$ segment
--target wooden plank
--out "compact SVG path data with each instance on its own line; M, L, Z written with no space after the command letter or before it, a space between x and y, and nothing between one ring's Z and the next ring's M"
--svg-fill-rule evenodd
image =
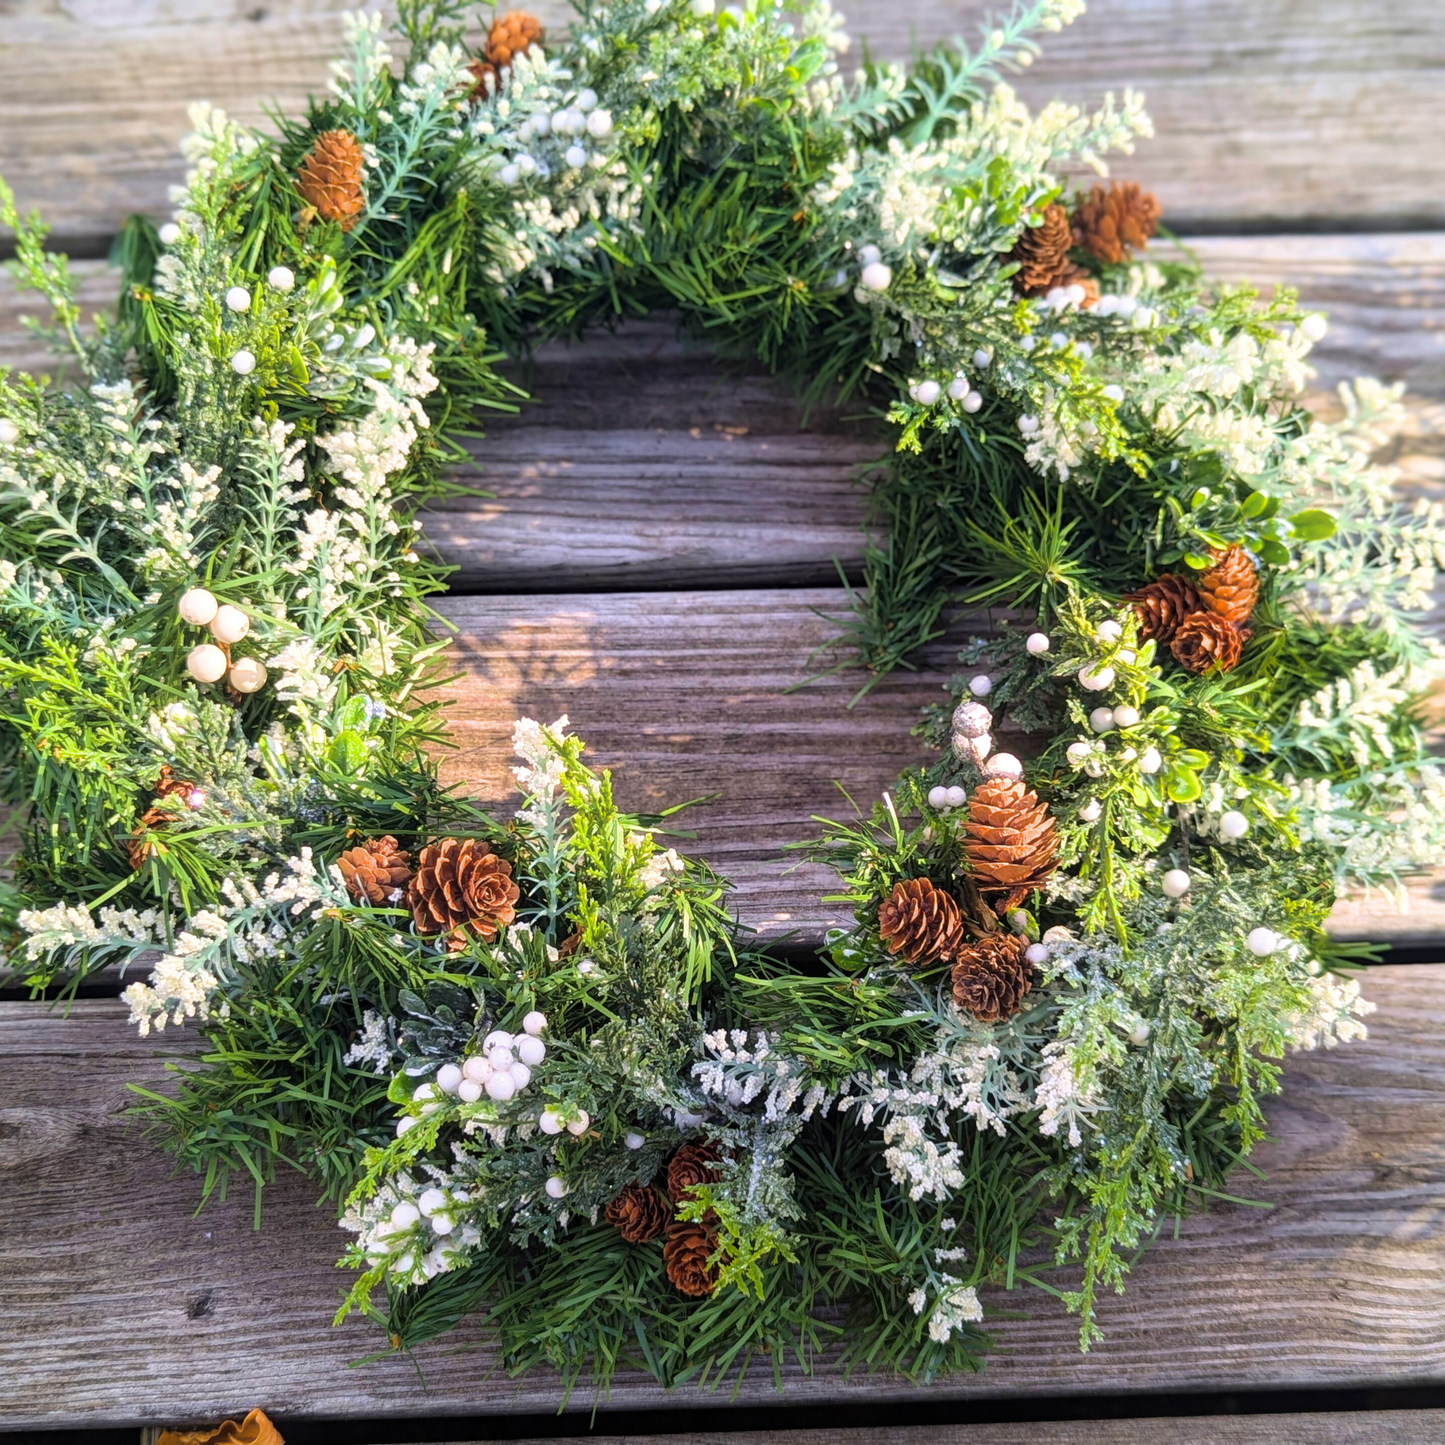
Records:
M1047 42L1044 57L1018 84L1035 105L1054 97L1093 105L1106 90L1144 89L1159 133L1116 166L1156 189L1176 226L1328 226L1345 218L1362 228L1445 223L1445 154L1436 143L1445 77L1445 9L1424 0L1280 0L1264 7L1246 0L1093 0L1088 16ZM183 175L175 141L186 127L185 104L204 97L249 121L263 121L263 101L295 111L307 93L325 89L328 62L339 49L338 14L347 0L210 0L203 6L161 0L139 7L131 0L84 0L80 4L29 6L7 16L0 42L0 165L26 206L40 205L63 234L109 236L129 211L167 212L167 188ZM895 58L958 33L973 38L992 5L983 0L871 0L848 7L858 54ZM569 12L559 0L543 0L532 7L554 26Z
M589 1435L590 1445L954 1445L1158 1445L1167 1441L1169 1445L1418 1445L1445 1439L1445 1410L1376 1410L1351 1413L1138 1418L1132 1419L869 1427L865 1429L701 1432L659 1435ZM523 1445L519 1440L496 1445Z
M559 1402L555 1382L544 1374L513 1383L486 1374L492 1357L469 1329L419 1352L425 1390L408 1360L345 1368L376 1341L366 1329L328 1325L342 1282L331 1265L341 1235L296 1177L275 1186L262 1232L251 1232L249 1199L236 1198L194 1216L197 1182L168 1179L166 1163L124 1117L127 1082L157 1083L163 1058L181 1039L135 1039L117 1002L84 1002L67 1019L26 1004L0 1004L0 1177L6 1200L7 1329L0 1339L0 1427L14 1429L216 1418L260 1404L276 1417L347 1418L548 1410ZM1079 1356L1074 1322L1041 1298L994 1295L993 1309L1021 1308L1028 1316L997 1323L998 1351L980 1376L947 1381L929 1392L930 1400L1137 1391L1401 1386L1445 1383L1445 966L1379 969L1366 982L1379 1007L1368 1042L1292 1060L1270 1116L1276 1139L1257 1156L1269 1180L1240 1186L1271 1209L1220 1206L1152 1249L1134 1270L1126 1297L1103 1301L1104 1343ZM825 1364L811 1380L787 1370L782 1404L816 1405L919 1398L919 1392L892 1380L842 1379ZM608 1407L673 1408L722 1404L733 1395L666 1394L633 1377L618 1380ZM778 1404L770 1379L751 1376L734 1397L742 1404Z

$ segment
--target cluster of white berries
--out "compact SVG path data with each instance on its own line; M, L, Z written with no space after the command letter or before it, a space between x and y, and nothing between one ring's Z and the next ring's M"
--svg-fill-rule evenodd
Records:
M950 399L958 403L965 412L972 414L980 410L983 404L983 395L972 387L968 378L964 372L960 371L947 383L946 389L943 383L930 379L917 382L909 386L909 397L920 405L933 406L945 392Z
M410 1230L422 1219L426 1218L431 1229L436 1235L449 1235L455 1227L454 1211L457 1204L467 1202L438 1187L434 1186L421 1191L415 1200L402 1200L393 1207L389 1216L390 1229L385 1234ZM398 1260L397 1268L402 1272L408 1272L411 1265Z
M1091 310L1095 317L1105 318L1115 316L1127 321L1135 329L1142 330L1158 325L1161 318L1157 309L1142 304L1132 296L1107 294L1100 297Z
M1249 832L1249 821L1243 813L1237 810L1229 810L1221 815L1219 825L1221 834L1230 841L1239 841ZM1166 896L1177 899L1183 897L1191 887L1190 873L1182 869L1176 868L1165 871L1161 880L1161 888ZM1250 948L1262 956L1273 951L1279 945L1279 940L1267 948L1255 948L1255 942L1264 942L1263 935L1268 930L1256 930L1251 936ZM1261 935L1257 940L1255 934Z
M955 755L962 760L970 760L980 767L986 777L1022 778L1023 765L1017 757L1009 753L992 753L993 741L992 735L993 715L979 699L992 692L992 679L981 673L969 682L974 699L965 699L955 710L952 720L952 745ZM930 789L928 803L936 809L962 807L967 800L967 792L961 786L938 786Z
M275 291L288 294L294 288L296 279L294 273L290 268L278 265L268 272L267 282ZM238 285L228 289L224 298L227 309L234 313L246 313L252 304L252 295L248 289ZM231 356L231 369L239 376L249 376L255 369L258 360L253 352L245 348L240 348ZM165 240L165 229L161 234Z
M860 266L860 283L865 290L880 293L887 291L891 284L892 276L891 268L881 260L881 252L876 245L868 244L859 248L857 255Z
M233 662L225 649L245 638L250 631L250 620L242 610L229 604L221 604L208 589L197 587L182 593L177 606L178 614L188 625L208 627L216 642L198 644L187 656L187 668L192 677L203 683L217 683L224 677L236 692L246 694L256 693L267 681L267 669L259 659L251 657L236 658Z
M573 170L581 169L593 159L581 141L588 138L598 142L607 139L613 132L613 118L610 111L599 107L599 98L594 90L583 87L568 105L552 113L540 112L530 117L519 126L518 137L524 144L550 136L572 141L563 152L564 163ZM546 165L524 151L513 159L501 161L496 170L497 179L505 186L515 186L531 175L547 174Z
M445 1064L438 1071L434 1085L421 1085L413 1097L418 1102L439 1104L436 1093L458 1097L463 1103L477 1103L484 1093L495 1102L504 1103L524 1091L531 1081L533 1071L546 1057L546 1047L540 1036L547 1026L546 1016L534 1010L524 1017L520 1034L514 1035L503 1030L494 1030L486 1036L480 1053L466 1058L461 1065ZM411 1116L405 1116L397 1122L397 1134L403 1134L416 1120Z

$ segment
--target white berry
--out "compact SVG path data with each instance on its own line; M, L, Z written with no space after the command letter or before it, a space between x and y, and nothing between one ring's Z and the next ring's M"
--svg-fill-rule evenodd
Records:
M1164 873L1161 883L1161 887L1166 896L1173 898L1181 898L1189 891L1191 884L1190 876L1187 871L1180 869L1170 869Z
M975 349L973 356L973 363L976 369L982 370L988 367L992 359L992 355L991 350L984 348Z
M962 786L954 785L947 788L945 796L946 806L954 808L961 807L967 802L967 792Z
M528 1086L531 1080L531 1070L527 1064L519 1061L512 1064L509 1069L508 1073L514 1085L515 1091L520 1092Z
M225 653L218 647L210 643L203 643L192 649L187 658L186 666L192 677L203 683L214 683L220 680L227 671L227 659Z
M1104 387L1102 393L1105 397L1117 403L1121 403L1124 399L1125 394L1122 388L1116 384L1109 384Z
M1050 949L1041 943L1033 943L1025 950L1025 959L1034 966L1040 966L1047 962L1050 956Z
M1152 746L1145 749L1138 759L1138 768L1143 773L1152 775L1158 772L1162 766L1162 757L1158 749Z
M457 1094L464 1103L475 1103L479 1101L483 1092L483 1084L471 1078L465 1078L458 1087Z
M1098 625L1095 634L1098 641L1107 644L1118 642L1122 636L1122 627L1118 622L1112 619L1106 619Z
M514 1057L511 1049L500 1046L496 1046L489 1051L487 1058L494 1072L505 1071L511 1068L514 1061Z
M522 1025L523 1030L526 1034L534 1037L539 1035L547 1028L547 1019L545 1014L539 1011L534 1010L527 1013L523 1018Z
M182 234L180 226L174 222L167 222L158 229L158 238L164 246L172 246L179 240Z
M240 313L248 310L251 303L251 294L245 287L239 286L229 288L225 295L225 304L230 311Z
M952 716L952 729L970 737L981 736L989 732L994 720L989 709L982 702L965 700L958 705Z
M432 1216L429 1222L432 1229L436 1234L445 1236L451 1233L455 1226L454 1221L450 1215L439 1212Z
M1328 323L1325 315L1314 313L1305 317L1300 324L1300 330L1309 341L1317 343L1324 338L1328 330Z
M234 372L241 376L248 376L254 371L256 364L256 356L250 351L243 348L234 353L230 363Z
M417 1117L410 1115L403 1115L396 1121L395 1131L398 1138L402 1137L420 1121Z
M1026 640L1025 646L1028 653L1037 656L1045 654L1049 651L1051 643L1048 635L1041 632L1033 632Z
M931 406L937 401L941 393L941 387L935 380L925 380L912 388L913 397L920 405Z
M972 738L956 734L952 738L952 745L956 754L962 758L967 758L978 764L982 764L992 751L994 743L992 736L986 733Z
M588 154L584 147L575 144L568 147L564 156L567 164L574 169L579 169L586 165Z
M242 610L228 604L219 606L209 625L212 634L220 643L231 644L239 642L248 634L250 627L250 620Z
M13 445L18 439L20 434L18 426L8 419L0 419L0 445Z
M1114 726L1121 728L1127 728L1135 726L1139 722L1140 714L1136 708L1128 704L1122 704L1113 708Z
M998 753L987 760L982 769L985 775L990 778L999 777L1014 779L1022 778L1023 765L1017 757L1009 753Z
M1103 691L1113 684L1115 677L1115 670L1109 666L1086 666L1078 671L1078 681L1083 688L1090 691Z
M1116 720L1114 711L1107 707L1100 707L1093 710L1089 716L1090 727L1096 733L1105 733L1114 728Z
M242 657L234 661L229 671L228 682L235 691L244 695L249 695L259 691L265 684L268 678L268 671L259 659L252 657Z
M1080 809L1079 816L1080 820L1087 823L1097 822L1102 813L1102 807L1098 799L1092 798Z
M948 385L947 393L950 398L956 401L964 401L971 389L968 379L960 372Z
M547 1195L553 1199L560 1200L568 1193L568 1187L565 1181L559 1176L553 1175L546 1180L545 1187Z
M495 1072L485 1085L486 1092L491 1099L497 1102L505 1102L511 1099L516 1091L516 1085L510 1072Z
M596 110L586 117L586 132L595 139L604 139L611 134L613 127L613 120L610 112L606 110Z
M1092 756L1094 749L1092 744L1084 740L1078 740L1068 746L1065 754L1071 762L1081 763Z
M1150 1025L1141 1019L1129 1033L1130 1042L1137 1046L1141 1046L1147 1042L1151 1032Z
M962 405L964 411L971 414L979 411L983 404L983 397L977 390L970 390L963 400Z
M992 691L993 687L992 679L988 676L981 674L972 678L968 684L970 692L977 698L987 697Z
M485 1037L483 1044L483 1052L488 1055L496 1048L511 1048L513 1041L513 1037L509 1032L502 1030L494 1030Z
M1250 952L1260 957L1270 956L1279 948L1281 940L1273 931L1265 927L1257 927L1249 932L1246 942Z
M928 804L935 809L941 809L947 805L947 788L942 785L936 785L928 792Z
M393 1207L390 1216L391 1224L398 1229L406 1229L416 1224L421 1218L421 1212L416 1204L404 1200Z
M218 601L210 591L204 588L197 587L188 590L180 597L177 608L179 615L183 621L196 626L205 626L215 617L219 607Z
M577 1117L566 1125L567 1131L575 1137L579 1137L586 1132L590 1125L590 1117L585 1110L579 1110Z
M546 1109L541 1114L538 1121L538 1126L542 1133L551 1136L561 1134L563 1126L557 1115L550 1109Z
M1025 436L1031 436L1039 432L1039 421L1035 416L1026 414L1020 416L1017 420L1017 426L1020 433Z
M268 272L267 279L269 285L279 292L288 293L294 289L296 279L293 271L285 266L279 265L274 267Z
M1227 840L1237 841L1243 838L1249 831L1249 822L1247 818L1242 812L1235 810L1228 810L1220 816L1220 831Z
M456 1064L447 1064L438 1069L436 1080L437 1085L445 1094L452 1095L456 1094L463 1078L462 1070Z
M644 1134L634 1131L629 1131L624 1138L624 1146L631 1151L640 1150L646 1142Z
M479 1056L471 1056L465 1060L462 1066L462 1072L466 1078L480 1084L484 1084L491 1077L492 1067L486 1058Z
M539 1039L529 1034L514 1040L514 1051L521 1062L531 1068L540 1065L546 1055L546 1045Z
M891 283L892 273L891 268L883 262L879 261L864 266L860 278L862 286L868 290L880 293L887 291Z
M418 1198L417 1205L421 1215L428 1216L434 1215L445 1209L448 1203L448 1197L444 1191L434 1186L423 1191Z
M860 247L857 254L860 266L867 266L881 261L882 252L876 244L869 243Z

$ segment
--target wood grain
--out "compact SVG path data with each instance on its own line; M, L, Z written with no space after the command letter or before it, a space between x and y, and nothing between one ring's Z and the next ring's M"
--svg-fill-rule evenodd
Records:
M1158 135L1115 167L1157 189L1174 226L1330 227L1346 217L1361 230L1445 222L1445 155L1435 140L1445 116L1445 9L1429 0L1272 0L1092 0L1088 15L1047 43L1044 58L1017 85L1035 105L1056 97L1089 105L1129 85L1147 92ZM63 235L108 237L131 210L165 214L168 188L183 175L176 147L191 100L208 99L247 121L262 122L267 101L294 113L307 93L325 90L328 61L339 52L339 0L3 0L0 16L0 166L25 206L40 205ZM858 54L896 58L960 33L971 40L992 6L981 0L862 0L847 8ZM533 6L553 26L569 13L558 0Z
M281 1181L269 1196L263 1231L252 1233L249 1197L194 1213L198 1185L189 1175L178 1179L124 1114L128 1082L158 1083L166 1051L194 1047L194 1038L136 1039L118 1002L86 1002L66 1018L23 1004L0 1004L0 1181L6 1201L7 1330L0 1337L0 1428L212 1419L260 1404L275 1417L345 1418L548 1410L558 1404L555 1382L544 1374L514 1382L487 1375L490 1356L469 1328L419 1354L425 1389L409 1361L394 1358L350 1371L345 1367L376 1342L366 1329L328 1326L343 1281L329 1264L342 1237L299 1177ZM1366 982L1379 1007L1368 1042L1292 1060L1270 1115L1276 1139L1257 1156L1268 1182L1240 1181L1241 1191L1271 1208L1220 1206L1152 1249L1135 1269L1125 1298L1103 1301L1104 1342L1081 1358L1072 1321L1040 1298L995 1295L990 1306L1028 1315L998 1323L998 1351L982 1374L936 1386L931 1399L1162 1390L1425 1385L1445 1382L1445 966L1379 969ZM882 1378L844 1381L825 1365L811 1380L787 1373L784 1403L802 1406L918 1397L910 1388ZM724 1403L732 1395L663 1394L642 1380L619 1379L610 1406L672 1408ZM739 1403L776 1403L770 1381L753 1377L738 1392ZM1400 1438L1293 1434L1280 1440Z

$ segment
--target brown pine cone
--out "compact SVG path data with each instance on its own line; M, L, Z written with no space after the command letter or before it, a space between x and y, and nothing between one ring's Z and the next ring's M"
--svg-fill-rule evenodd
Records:
M961 947L952 967L953 997L957 1006L983 1022L996 1022L1010 1017L1018 1011L1033 982L1033 968L1026 959L1027 939L1013 933L995 932Z
M1055 203L1045 208L1041 225L1024 230L1006 259L1019 262L1019 268L1012 278L1015 290L1024 295L1042 295L1054 286L1071 283L1060 278L1076 269L1070 263L1069 254L1073 241L1067 212L1062 205Z
M716 1288L720 1265L710 1265L709 1260L717 1249L718 1241L715 1231L701 1223L690 1221L677 1221L670 1225L663 1253L668 1279L681 1294L696 1298L706 1297Z
M406 896L419 934L450 933L465 926L485 941L492 941L501 925L513 923L520 890L511 878L511 865L479 840L449 838L423 848Z
M660 1237L668 1225L670 1212L667 1203L656 1189L650 1185L628 1184L605 1208L605 1217L629 1243L644 1243Z
M1160 217L1160 208L1157 199L1134 182L1114 182L1107 190L1102 186L1095 186L1087 197L1078 200L1072 220L1072 243L1086 250L1106 263L1115 264L1124 260L1129 251L1145 249L1148 239L1155 234Z
M364 159L362 149L353 133L343 129L333 129L322 133L301 163L298 174L298 189L303 198L323 219L338 221L343 231L351 230L366 205L362 181Z
M174 810L161 808L153 805L142 814L132 835L125 842L125 848L132 870L138 870L155 851L155 844L145 836L150 831L174 821L176 816ZM152 788L158 799L175 796L184 805L188 805L196 787L191 781L176 778L170 765L162 765L159 776Z
M1124 600L1132 604L1141 624L1141 636L1146 640L1156 640L1165 645L1169 644L1185 618L1200 608L1201 599L1193 584L1186 577L1166 573L1135 591L1126 595Z
M162 765L159 777L153 789L157 796L162 798L178 794L183 802L188 802L191 794L196 789L193 782L176 778L170 765Z
M1259 580L1254 564L1242 546L1235 544L1220 553L1215 553L1212 566L1200 576L1198 586L1200 602L1203 607L1228 621L1241 625L1249 620L1258 598Z
M388 835L367 840L362 846L344 851L337 862L351 896L359 902L364 900L374 906L401 901L411 876L410 855L399 849L395 836Z
M1220 673L1232 670L1239 662L1245 637L1238 626L1210 611L1201 610L1190 615L1179 628L1171 644L1171 651L1178 662L1188 671L1198 674L1214 671Z
M977 786L969 800L969 819L965 827L965 850L975 882L982 893L1006 893L1006 899L997 908L1000 913L1018 906L1029 892L1044 885L1054 868L1058 845L1056 827L1046 805L1022 781L997 776Z
M880 936L892 954L900 954L907 963L915 963L922 959L949 959L964 937L963 919L957 901L925 877L898 882L879 909L878 924Z
M722 1177L717 1166L719 1158L718 1149L709 1141L684 1143L678 1148L667 1164L667 1192L674 1204L680 1204L694 1185L715 1183Z
M524 11L514 10L499 17L490 28L481 59L473 62L469 68L476 79L471 98L477 99L496 91L502 74L509 70L513 57L528 50L534 44L540 44L544 37L544 27L538 18Z

